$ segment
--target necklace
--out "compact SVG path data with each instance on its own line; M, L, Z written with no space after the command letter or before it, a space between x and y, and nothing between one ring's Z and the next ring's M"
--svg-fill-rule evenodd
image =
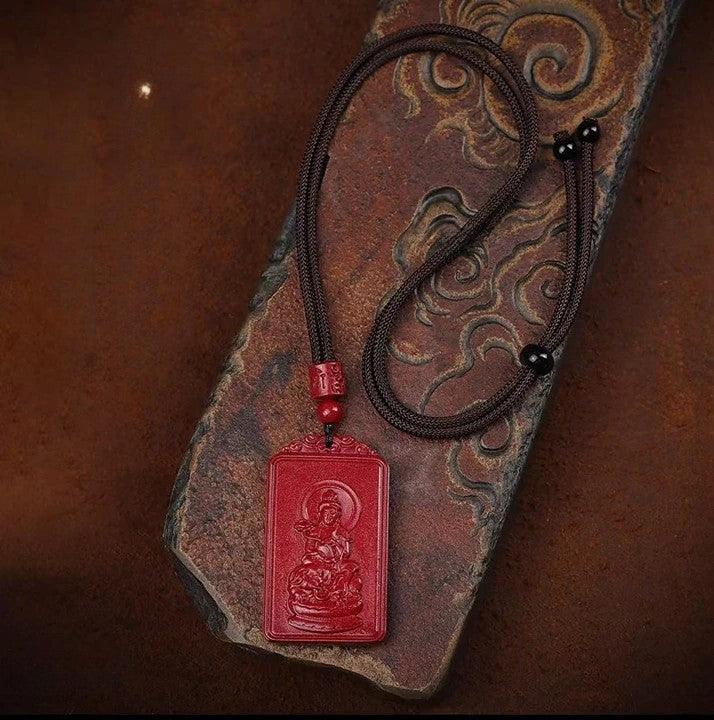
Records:
M348 436L334 434L342 418L346 386L342 366L335 358L319 260L320 250L316 226L320 190L333 135L351 99L367 78L388 62L411 52L447 53L488 77L507 101L519 130L519 157L515 169L459 231L438 247L407 277L378 312L364 347L362 375L365 390L376 411L389 423L405 433L436 440L462 437L484 429L518 406L533 383L554 368L553 353L567 335L584 292L590 263L594 199L593 146L601 134L596 120L585 119L574 136L557 132L552 150L562 164L567 208L566 268L557 306L538 344L525 345L520 354L521 365L512 379L490 398L468 410L449 416L431 416L415 412L399 400L390 384L387 372L389 338L401 309L408 303L416 289L467 247L490 231L515 202L538 150L537 112L532 91L510 57L487 37L461 27L437 24L413 27L385 37L365 48L343 72L320 112L302 165L296 205L296 250L301 290L313 362L308 371L309 386L324 433L309 435L280 450L269 462L266 522L264 633L270 640L286 642L356 643L381 641L386 633L387 528L389 468L373 449Z

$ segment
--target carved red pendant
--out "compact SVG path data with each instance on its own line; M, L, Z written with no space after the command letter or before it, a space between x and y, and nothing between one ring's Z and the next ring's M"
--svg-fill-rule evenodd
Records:
M386 633L386 618L389 470L387 464L370 448L347 436L335 436L332 447L328 449L321 435L309 435L281 450L270 459L267 497L265 559L264 632L270 640L287 642L346 644L382 641Z

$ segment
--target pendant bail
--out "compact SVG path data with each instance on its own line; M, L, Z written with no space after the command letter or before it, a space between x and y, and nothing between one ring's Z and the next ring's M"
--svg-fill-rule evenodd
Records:
M334 440L334 425L331 423L324 424L325 445L328 449L332 448Z
M333 427L343 419L343 406L338 400L345 396L346 386L343 367L340 362L332 360L322 363L310 365L308 373L309 377L310 391L313 398L317 403L316 413L318 421L324 425L325 429L326 446L330 447Z

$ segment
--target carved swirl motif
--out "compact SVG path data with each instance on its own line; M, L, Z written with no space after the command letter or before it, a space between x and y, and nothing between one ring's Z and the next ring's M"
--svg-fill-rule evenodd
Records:
M563 245L565 198L553 165L537 161L521 201L485 236L415 292L412 313L403 319L391 340L389 369L400 397L417 411L444 416L476 407L511 378L522 346L539 338L538 328L547 323L560 293L564 267ZM538 108L541 145L551 145L554 131L574 129L585 116L603 117L631 90L634 79L625 73L623 39L658 19L664 8L664 0L615 0L610 4L581 0L440 0L440 21L473 29L499 44L514 60L533 89ZM460 139L463 159L484 171L469 189L471 200L456 186L436 187L423 195L392 253L398 276L383 303L408 274L473 215L479 201L503 181L504 168L512 167L518 151L517 132L510 110L491 82L450 56L426 53L405 56L396 63L393 80L395 90L406 102L404 117L424 129L424 142L440 141L451 149L454 136ZM517 412L479 435L450 445L448 466L455 496L472 504L481 523L497 515L496 498L504 496L489 483L504 481L503 464L509 462L527 424ZM377 34L399 14L391 2L383 11L385 22L375 24ZM598 156L598 162L610 163L607 152Z
M325 447L325 440L323 435L315 434L309 434L303 438L295 441L284 447L280 451L281 454L334 454L368 456L376 456L376 452L370 447L359 442L350 436L342 435L335 435L333 438L333 444L331 448Z
M409 333L398 332L392 340L389 352L395 360L409 366L434 368L415 405L424 413L436 393L444 394L446 384L458 381L479 365L483 367L495 350L507 355L511 363L515 364L521 347L530 339L529 326L545 325L547 318L542 306L552 307L558 296L564 262L557 257L562 251L558 237L562 231L562 191L557 191L550 198L534 205L520 205L508 217L499 229L520 228L512 248L489 251L487 242L474 244L415 293L413 316L416 323L409 323ZM409 226L397 241L393 253L394 262L399 269L399 282L446 238L454 233L474 214L456 188L446 187L430 191L421 201ZM455 335L460 338L449 363L443 362L446 352L442 349L438 364L432 350L434 337ZM455 387L446 391L450 397L464 397Z
M537 167L524 197L483 240L476 242L415 292L412 315L399 327L390 343L390 368L406 401L419 412L448 415L476 407L512 376L522 346L538 339L538 327L546 324L559 297L563 274L564 195L561 184L544 181L546 166ZM614 11L587 0L440 0L440 21L474 29L497 43L512 57L533 89L538 106L541 144L550 146L554 131L574 128L584 116L602 117L617 105L630 81L616 61L615 35L606 29L606 15ZM460 135L463 158L485 171L474 197L503 181L503 167L512 166L517 154L517 132L509 108L489 79L445 55L424 53L400 58L394 72L394 89L407 101L405 119L420 117L428 132L425 140ZM455 495L473 504L482 523L497 513L489 471L508 458L522 431L517 413L473 438L452 443L448 462ZM458 187L437 187L424 195L392 252L399 283L475 213ZM617 0L623 14L639 24L653 20L662 10L662 0ZM504 473L494 471L493 478L502 478Z
M539 99L540 139L543 144L551 144L553 132L574 126L585 116L602 117L621 99L624 79L614 60L612 40L595 5L584 0L523 0L517 3L512 0L442 0L441 21L477 30L500 45L516 60ZM498 167L514 156L517 131L507 105L490 82L451 58L432 54L409 56L400 61L395 72L395 88L408 102L407 117L419 114L426 99L434 102L440 117L433 132L442 133L456 131L462 135L464 156L472 163L483 168Z
M540 202L519 204L485 241L475 243L416 292L412 318L397 331L389 347L394 362L417 373L422 382L407 382L420 393L411 401L420 412L451 413L473 407L498 388L504 372L513 372L521 347L536 336L533 328L545 324L557 300L564 266L562 261L563 193L560 188ZM471 504L480 524L486 524L499 515L498 495L482 470L508 453L514 442L519 441L514 418L507 417L469 441L454 441L449 452L448 470L456 489L450 491L454 498ZM399 271L398 283L474 214L458 189L444 186L424 195L407 227L394 246L393 259ZM434 337L458 337L458 343L440 343L436 351ZM483 394L473 398L475 384ZM498 242L499 235L506 235L506 243ZM478 372L478 383L472 383L473 374Z
M618 5L621 11L629 18L635 21L638 26L646 23L655 21L664 10L665 0L618 0Z

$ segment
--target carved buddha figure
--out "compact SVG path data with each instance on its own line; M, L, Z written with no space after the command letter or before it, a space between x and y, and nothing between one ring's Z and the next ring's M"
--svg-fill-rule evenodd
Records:
M292 570L289 576L289 597L288 604L291 614L289 621L293 626L318 632L326 632L353 629L361 624L358 615L362 607L360 567L351 558L351 539L343 524L343 509L337 493L329 487L322 489L314 516L310 516L298 522L294 527L304 538L305 548L299 565Z

